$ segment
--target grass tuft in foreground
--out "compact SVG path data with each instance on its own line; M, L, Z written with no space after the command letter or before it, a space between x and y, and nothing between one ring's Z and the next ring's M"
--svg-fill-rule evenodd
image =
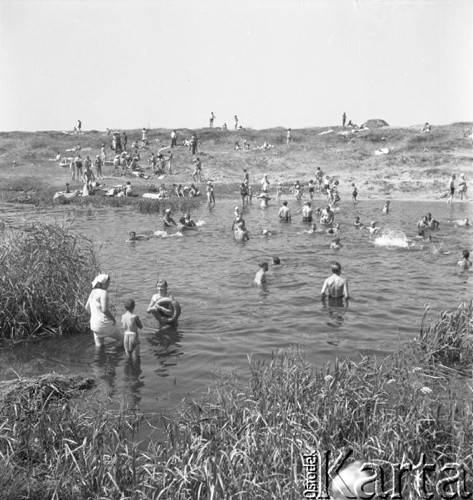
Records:
M415 342L401 347L400 351L382 360L365 356L358 362L346 360L316 370L294 349L274 354L269 361L250 360L250 379L244 382L233 374L224 376L199 400L183 402L172 419L167 420L167 440L163 443L150 442L145 450L132 439L139 423L136 415L116 415L106 411L85 410L69 401L53 401L34 412L26 412L15 406L15 412L0 406L0 463L3 473L0 477L0 491L5 491L9 499L28 498L191 499L248 499L303 498L305 475L302 456L313 451L331 450L335 457L340 450L353 449L353 458L380 461L387 464L417 462L422 454L437 466L434 472L428 474L427 485L432 492L439 479L440 466L448 462L465 464L467 474L466 487L472 492L473 413L470 387L462 378L449 376L434 364L436 358L415 357L419 345ZM463 324L462 316L471 321L472 309L470 304L452 312L441 313L441 321L430 325L430 334L440 336L439 329L452 333ZM412 499L422 497L413 480L403 482L403 498ZM461 334L455 349L462 350L468 337ZM388 473L385 492L391 486ZM28 401L17 401L17 405L28 405Z
M83 333L88 327L87 315L82 302L90 291L90 284L99 267L89 240L72 233L66 228L58 225L41 223L36 223L32 226L26 227L22 230L5 233L0 247L0 338L14 340L46 334Z

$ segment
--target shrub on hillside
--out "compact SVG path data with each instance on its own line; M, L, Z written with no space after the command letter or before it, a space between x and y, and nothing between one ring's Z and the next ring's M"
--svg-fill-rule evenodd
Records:
M84 302L90 290L90 284L98 269L98 264L89 240L73 234L66 228L54 224L38 223L21 231L6 235L0 247L0 319L0 338L15 340L27 338L35 335L73 333L85 333L88 328L87 314L84 308Z

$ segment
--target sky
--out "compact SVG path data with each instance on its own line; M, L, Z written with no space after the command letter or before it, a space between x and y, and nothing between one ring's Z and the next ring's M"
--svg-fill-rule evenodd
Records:
M83 130L151 128L198 128L208 126L211 110L216 115L215 126L226 124L233 128L233 116L238 115L241 126L259 129L281 126L295 128L340 125L343 111L355 124L374 118L385 119L392 127L428 123L440 125L473 120L473 0L0 0L0 131L70 130L81 120Z

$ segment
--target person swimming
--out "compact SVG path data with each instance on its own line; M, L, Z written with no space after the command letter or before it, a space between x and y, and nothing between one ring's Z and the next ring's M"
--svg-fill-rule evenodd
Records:
M315 234L317 231L317 227L315 222L312 222L310 228L310 229L302 231L302 234Z
M355 219L354 224L353 222L354 227L360 229L364 227L363 223L360 221L360 217L358 216L356 216Z
M462 218L464 219L450 220L449 222L454 224L457 226L470 226L470 223L469 218Z
M330 248L334 250L338 250L343 246L341 242L340 243L340 238L335 238L337 239L333 240L330 246Z
M131 231L129 234L129 238L124 242L133 242L143 240L148 240L150 239L149 236L143 235L137 235L135 231Z
M458 261L457 265L460 266L463 270L467 270L472 266L472 262L469 260L470 254L471 253L467 250L463 250L462 255L462 260Z

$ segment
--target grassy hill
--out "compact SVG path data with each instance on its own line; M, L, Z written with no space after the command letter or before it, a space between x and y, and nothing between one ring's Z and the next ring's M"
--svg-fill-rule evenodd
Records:
M202 161L204 178L214 180L217 196L227 195L235 196L242 177L243 168L249 169L251 183L256 185L264 173L268 174L273 185L279 182L287 186L297 179L304 184L313 177L318 166L326 173L339 179L342 193L350 191L351 182L356 182L360 192L360 198L378 196L394 197L415 196L437 198L445 192L450 173L466 173L468 178L473 174L471 160L473 155L471 138L465 137L464 132L472 127L472 123L461 122L443 126L433 126L431 133L420 133L419 127L403 128L385 127L353 133L340 127L293 129L290 144L286 144L286 130L282 128L259 130L250 129L233 131L206 128L197 130L177 129L179 145L195 131L200 140L198 154ZM53 161L58 151L64 156L74 156L69 150L80 144L82 158L89 154L92 159L100 152L100 145L105 142L107 153L112 160L111 135L92 130L78 135L56 131L30 132L0 132L0 199L8 201L20 193L35 193L46 201L70 179L69 169L59 167L57 162ZM187 147L180 146L173 149L173 176L166 175L163 180L130 178L140 193L146 191L150 183L191 183L192 157ZM149 131L150 147L140 150L142 167L147 167L151 152L170 143L170 130L154 129ZM112 174L112 168L107 165L105 184L112 185L129 180ZM141 130L127 130L130 143L141 138ZM242 144L244 139L250 146L250 150L235 150L236 141ZM375 151L387 147L389 154L375 156ZM266 150L259 148L265 141L274 147ZM80 182L70 184L72 188L82 187ZM329 130L333 132L320 135Z

